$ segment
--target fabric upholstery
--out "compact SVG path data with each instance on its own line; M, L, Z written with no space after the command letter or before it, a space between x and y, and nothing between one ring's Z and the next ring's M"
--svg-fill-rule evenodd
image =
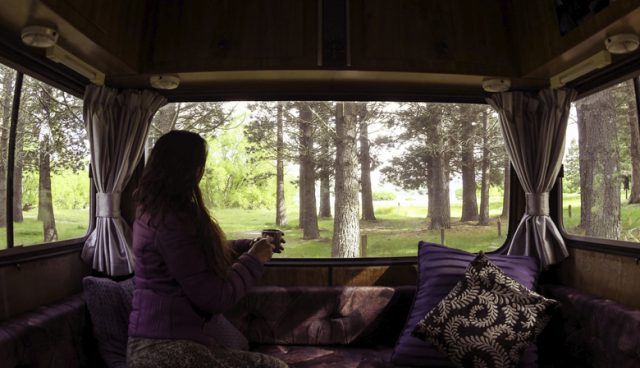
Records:
M83 300L78 295L58 303L42 307L32 312L27 313L0 324L0 367L5 368L25 367L36 368L45 368L58 367L73 368L86 366L85 342L83 332L85 325L85 310Z
M451 367L449 360L445 355L435 349L432 344L411 336L411 333L418 322L442 300L454 287L463 276L468 265L476 256L467 252L430 243L420 242L418 258L418 280L416 296L402 333L395 347L392 360L395 364L409 366ZM529 289L536 289L539 265L534 257L497 255L492 254L487 257L509 276ZM534 344L525 353L520 366L525 367L536 367L536 348Z
M294 288L272 287L260 287L253 290L226 315L249 339L251 343L268 344L324 345L333 344L348 344L355 341L365 333L375 329L381 312L389 303L394 294L394 289L386 287L300 287Z
M333 346L300 346L267 345L258 347L255 351L274 356L284 361L292 368L320 367L325 368L380 368L393 367L389 360L392 351L391 347L371 348L343 347Z
M100 353L109 368L126 368L127 329L132 297L134 286L132 278L122 282L116 282L110 279L89 276L83 279L83 296L90 314L94 335L97 341Z
M582 366L627 368L640 367L640 310L622 305L613 301L596 297L587 293L572 288L561 286L546 286L544 290L545 294L561 303L562 318L557 318L552 321L549 327L556 327L550 339L551 350L549 355L569 360L563 366Z
M517 365L524 351L544 329L558 303L531 291L509 277L484 256L481 252L469 265L463 277L449 294L417 324L411 335L430 342L441 352L445 353L457 367L512 367Z
M126 351L128 334L127 327L132 305L132 296L134 288L133 278L122 282L116 282L110 279L93 277L89 276L83 279L83 297L87 304L93 328L93 333L96 339L101 356L109 368L126 368ZM204 327L204 332L216 344L229 348L239 350L248 350L248 343L245 337L230 323L222 315L214 315Z

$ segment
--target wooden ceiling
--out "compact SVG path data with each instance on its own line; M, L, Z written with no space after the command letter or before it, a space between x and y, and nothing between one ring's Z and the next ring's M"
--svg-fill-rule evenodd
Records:
M300 95L311 98L352 97L371 95L387 98L404 94L418 96L426 90L445 99L473 99L484 94L480 86L484 77L497 76L511 78L515 89L539 88L548 85L549 78L603 49L605 36L620 32L640 32L640 0L617 0L562 37L555 12L555 0L426 0L183 0L3 0L0 4L0 33L3 43L46 64L51 62L44 57L44 51L27 47L20 43L20 31L25 25L40 24L50 25L59 29L61 46L106 74L106 85L125 88L148 88L150 74L178 74L182 81L178 90L165 92L172 100L254 98L262 96L275 99ZM344 42L322 39L321 34L337 22L325 9L332 4L334 9L344 9ZM322 65L327 53L335 48L345 52L344 64ZM632 56L614 56L614 66Z

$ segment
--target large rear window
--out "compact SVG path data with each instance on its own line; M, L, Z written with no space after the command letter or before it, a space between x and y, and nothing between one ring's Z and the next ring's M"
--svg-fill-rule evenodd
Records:
M279 228L285 232L286 250L276 257L313 258L415 256L420 239L471 251L491 251L501 246L506 239L509 189L509 167L497 116L487 105L426 103L317 101L245 102L217 103L172 103L161 109L155 116L146 147L147 157L158 137L174 128L197 132L209 142L209 158L200 186L211 213L230 239L257 237L262 229Z

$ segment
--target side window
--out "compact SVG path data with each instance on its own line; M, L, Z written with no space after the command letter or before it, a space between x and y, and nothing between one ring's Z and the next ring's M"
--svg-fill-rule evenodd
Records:
M564 161L565 171L563 182L563 221L565 230L570 234L594 238L640 242L640 137L634 80L629 80L613 86L605 90L583 98L573 104L567 133L566 152Z
M276 102L175 103L164 107L156 114L146 147L147 155L159 137L173 128L197 132L208 141L209 156L200 188L210 212L231 239L257 237L261 229L278 227L286 233L286 250L276 256L302 258L416 256L418 240L441 243L443 235L445 245L473 251L498 249L506 239L508 219L509 169L497 115L486 105L378 102L306 101L282 101ZM351 222L335 218L338 211L349 214ZM347 185L351 201L341 201ZM337 184L346 177L350 180L348 185ZM350 240L335 240L338 235Z
M21 95L21 100L15 150L14 175L15 179L13 208L14 216L14 246L48 243L82 237L86 234L89 222L90 182L88 175L90 156L82 115L82 100L25 75Z

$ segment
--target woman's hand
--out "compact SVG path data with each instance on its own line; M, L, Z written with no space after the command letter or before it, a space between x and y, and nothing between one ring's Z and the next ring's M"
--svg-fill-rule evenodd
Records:
M269 261L272 257L275 247L268 238L260 238L256 241L255 241L247 253L251 254L264 264Z

